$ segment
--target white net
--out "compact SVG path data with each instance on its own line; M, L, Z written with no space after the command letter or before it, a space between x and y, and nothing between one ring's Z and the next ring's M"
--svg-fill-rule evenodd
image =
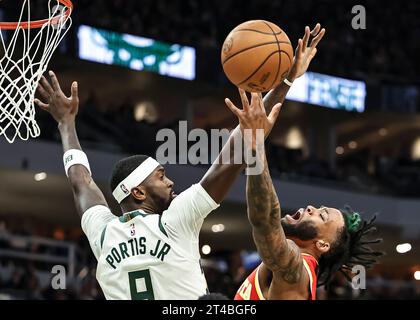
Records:
M30 137L34 138L40 136L40 129L35 119L35 108L33 102L38 83L42 75L46 70L53 54L71 26L71 18L67 7L61 4L64 1L48 0L48 16L39 28L34 28L36 22L31 21L31 0L22 0L23 2L17 27L8 34L0 22L0 132L0 136L4 136L9 143L13 143L17 137L27 141Z

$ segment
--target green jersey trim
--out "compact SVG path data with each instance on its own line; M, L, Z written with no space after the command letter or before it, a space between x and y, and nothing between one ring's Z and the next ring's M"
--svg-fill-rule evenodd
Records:
M100 242L101 249L102 249L105 235L105 232L107 227L106 225L102 232Z
M128 222L134 218L134 217L139 216L144 217L150 214L140 212L138 209L137 211L135 211L123 214L121 217L119 217L120 222L124 223Z

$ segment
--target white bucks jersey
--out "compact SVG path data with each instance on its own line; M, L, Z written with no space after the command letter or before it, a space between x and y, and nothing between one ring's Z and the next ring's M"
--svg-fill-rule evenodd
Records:
M196 299L207 292L207 284L200 265L200 256L198 242L198 237L204 218L218 206L199 183L191 187L176 197L167 210L160 215L156 214L148 214L140 210L127 213L118 218L105 206L96 206L86 211L82 218L82 227L89 240L92 249L98 261L96 277L107 299L123 299L127 300L148 299Z

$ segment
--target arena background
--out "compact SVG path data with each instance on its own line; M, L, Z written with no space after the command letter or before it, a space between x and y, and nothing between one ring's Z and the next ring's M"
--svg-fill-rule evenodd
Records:
M113 209L118 212L116 203L109 194L108 179L113 163L123 156L136 153L154 154L157 147L156 134L162 127L177 130L180 120L187 120L189 128L217 129L234 127L237 121L223 103L227 96L239 103L237 92L224 76L220 61L220 48L228 32L241 22L252 19L266 19L284 28L295 47L306 25L313 26L319 21L328 31L309 70L317 77L318 103L287 100L267 144L270 168L284 213L293 211L308 204L342 207L346 204L368 215L378 213L378 235L385 240L380 246L387 254L375 268L368 271L366 290L355 290L339 276L329 290L319 289L319 299L420 299L420 130L419 69L420 1L406 1L402 4L395 1L272 1L137 0L75 0L72 26L49 65L57 74L67 94L72 80L79 81L81 105L77 123L82 146L89 156L94 175ZM36 118L41 128L41 137L11 144L0 136L0 299L104 299L95 279L95 260L80 226L70 189L62 167L62 149L55 123L47 113L37 110ZM210 291L223 293L231 299L244 278L259 263L246 214L244 186L246 177L241 177L221 207L206 220L202 230L200 247L204 247L203 264ZM81 30L95 32L85 26L97 29L133 35L180 46L165 46L181 52L185 46L195 49L195 62L191 55L185 63L193 67L194 74L183 74L187 79L158 74L153 60L148 62L144 56L138 58L147 71L131 70L128 66L140 69L139 64L128 64L129 43L123 53L119 47L111 47L119 56L107 65L80 58L83 45L89 45L89 38L81 37ZM206 169L205 165L170 165L166 168L178 192L198 181ZM363 113L355 111L361 104L354 104L351 97L333 88L330 79L322 75L363 82L366 90ZM52 265L67 266L67 290L53 290L50 283ZM11 21L17 17L21 1L7 0L0 3L1 21ZM366 30L352 29L352 6L364 5L367 15ZM43 16L46 0L33 1L34 15Z

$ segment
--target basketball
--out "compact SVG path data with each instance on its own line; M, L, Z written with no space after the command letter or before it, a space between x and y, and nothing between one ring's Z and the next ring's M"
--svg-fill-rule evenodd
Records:
M270 22L262 20L252 20L239 25L231 31L224 42L221 53L221 60L225 74L234 85L249 92L265 92L279 85L287 75L292 64L293 58L293 48L287 34L278 26Z

